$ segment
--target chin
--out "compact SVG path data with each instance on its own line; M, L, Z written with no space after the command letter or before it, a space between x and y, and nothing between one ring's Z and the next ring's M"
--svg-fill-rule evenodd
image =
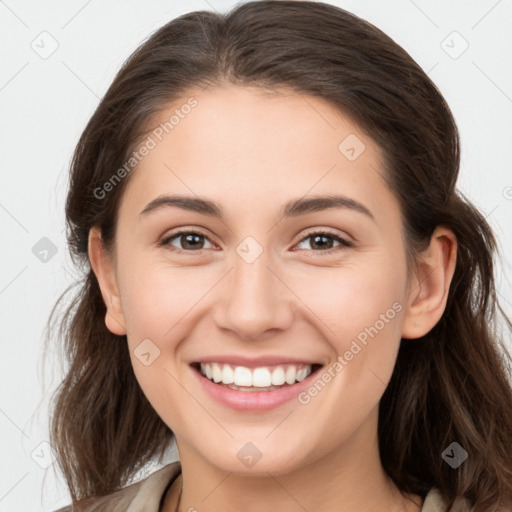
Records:
M265 437L268 432L259 439L254 437L254 441L238 441L220 452L207 452L206 457L210 463L225 471L243 475L266 476L270 473L274 475L290 473L302 467L308 457L303 444L297 446L279 441L273 442Z

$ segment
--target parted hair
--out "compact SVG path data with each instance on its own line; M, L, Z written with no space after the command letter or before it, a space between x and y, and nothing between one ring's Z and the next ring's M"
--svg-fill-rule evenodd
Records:
M205 11L190 12L168 22L144 41L122 66L83 131L72 157L65 214L70 255L81 276L72 299L64 304L69 289L60 296L48 320L50 336L56 330L60 349L65 357L65 376L51 399L50 439L75 505L123 489L135 474L169 446L174 434L153 409L140 388L131 365L126 337L113 334L105 326L106 307L88 258L88 236L91 228L99 225L106 248L114 245L119 204L130 174L101 199L95 192L122 166L156 114L192 87L229 84L272 90L285 89L324 99L355 122L383 150L382 172L400 204L409 268L413 268L417 255L427 247L434 229L441 224L454 232L458 245L456 266L444 314L432 330L417 340L402 339L394 371L379 405L378 437L383 468L401 491L425 496L432 487L437 487L450 506L462 495L478 510L488 512L512 506L512 412L511 357L504 340L512 325L498 302L493 271L498 250L492 230L479 210L456 188L460 159L459 135L452 113L436 86L407 52L378 28L341 8L320 2L263 0L241 4L224 14ZM455 469L444 461L441 453L454 441L468 453L468 459Z

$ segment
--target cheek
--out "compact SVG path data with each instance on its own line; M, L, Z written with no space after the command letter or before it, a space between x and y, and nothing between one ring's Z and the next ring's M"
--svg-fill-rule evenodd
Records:
M386 331L385 338L389 335L393 338L400 332L399 321L405 283L403 277L389 269L397 269L398 261L393 265L386 265L385 257L378 257L371 263L360 265L310 271L310 275L294 276L294 285L297 294L317 318L316 324L320 326L326 337L339 352L347 350L351 340L359 336L364 340L366 329L376 326L379 331Z
M386 334L393 330L398 332L398 315L394 315L393 304L402 299L405 281L399 271L402 263L382 252L362 256L356 263L348 263L337 268L306 266L292 268L285 280L293 284L294 292L299 299L304 315L323 332L338 354L348 350L351 341L358 336L364 340L366 329L376 325L380 331L381 315L397 317L386 323ZM204 309L199 305L206 295L210 295L207 302L215 301L214 297L220 274L210 266L172 267L167 261L132 258L123 265L124 273L121 277L123 310L128 331L132 337L131 344L139 343L146 338L153 339L168 350L173 348L168 345L174 337L171 330L181 331L186 319Z
M128 262L125 266L126 284L122 291L123 310L128 331L134 338L147 337L166 342L171 338L170 333L179 322L189 314L215 281L210 271L196 267L189 267L173 268L168 262L144 260Z
M173 429L197 416L197 421L201 420L199 412L190 408L190 397L178 382L182 380L184 369L177 364L176 355L180 343L189 332L191 325L188 321L194 313L193 307L205 293L206 283L201 287L199 281L206 279L207 284L210 280L195 268L171 268L167 262L135 261L134 257L131 261L126 260L123 268L124 284L122 291L123 307L128 333L128 342L133 370L142 390L153 407L163 420L170 426L171 419ZM170 401L174 407L169 408Z

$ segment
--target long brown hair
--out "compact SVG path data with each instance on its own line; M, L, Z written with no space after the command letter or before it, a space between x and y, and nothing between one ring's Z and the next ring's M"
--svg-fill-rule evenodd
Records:
M455 187L459 169L459 134L450 110L435 85L405 50L373 25L342 9L321 2L265 0L241 4L225 15L204 11L183 14L158 30L125 62L83 132L73 155L66 207L67 235L71 256L84 275L76 294L59 321L59 335L69 368L52 401L51 440L74 501L114 492L127 484L134 474L168 446L174 435L147 401L132 371L126 337L112 334L105 325L106 308L87 255L89 229L99 225L106 248L113 246L119 202L130 176L125 177L104 197L97 191L123 166L156 112L192 87L223 83L273 90L283 88L324 99L350 117L383 149L385 177L400 203L410 265L427 244L436 226L443 225L454 231L458 241L457 263L445 311L437 325L420 340L402 340L394 372L380 403L378 432L382 465L400 490L424 496L436 486L451 506L458 495L467 498L476 510L494 511L499 506L512 506L512 419L511 358L499 333L498 310L510 330L512 326L496 299L493 265L497 243L485 218ZM455 470L443 460L442 452L455 441L469 454L467 460ZM51 324L64 293L52 310Z

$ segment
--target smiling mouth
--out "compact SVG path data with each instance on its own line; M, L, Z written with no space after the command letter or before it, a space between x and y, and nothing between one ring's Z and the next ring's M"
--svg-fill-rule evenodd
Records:
M263 366L255 368L250 368L242 366L236 366L226 363L218 363L214 362L202 363L197 362L190 364L201 376L220 386L226 387L233 390L249 392L254 392L271 391L292 386L302 381L318 371L322 366L321 364L286 364L271 366Z

